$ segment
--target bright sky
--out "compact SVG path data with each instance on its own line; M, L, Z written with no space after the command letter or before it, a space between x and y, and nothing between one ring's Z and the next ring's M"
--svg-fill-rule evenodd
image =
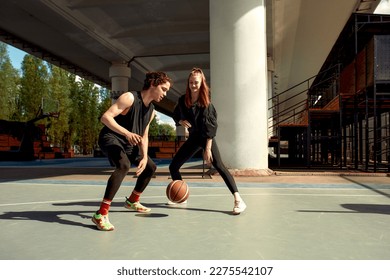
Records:
M8 45L8 50L9 56L11 60L11 64L12 63L14 68L19 69L20 69L21 65L23 59L26 54L26 53L10 45Z
M375 11L376 14L390 14L390 0L381 0L381 1L376 10Z

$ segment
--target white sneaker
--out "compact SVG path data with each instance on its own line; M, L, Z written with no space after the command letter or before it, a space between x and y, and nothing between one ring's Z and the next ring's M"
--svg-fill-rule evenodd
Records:
M178 205L187 204L187 200L184 201L180 203L172 202L173 201L169 201L165 204L170 205Z
M237 215L245 211L246 207L247 207L245 203L243 202L245 201L235 201L233 210L233 214Z

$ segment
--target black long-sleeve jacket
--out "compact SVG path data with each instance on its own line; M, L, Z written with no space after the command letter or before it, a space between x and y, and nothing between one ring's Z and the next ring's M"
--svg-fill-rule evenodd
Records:
M179 126L179 120L187 120L192 126L188 129L190 136L193 135L201 136L205 138L213 138L216 136L218 124L217 123L217 113L212 103L210 103L208 107L202 107L195 104L189 109L185 104L185 95L182 95L179 99L177 104L174 110L173 118L177 126Z

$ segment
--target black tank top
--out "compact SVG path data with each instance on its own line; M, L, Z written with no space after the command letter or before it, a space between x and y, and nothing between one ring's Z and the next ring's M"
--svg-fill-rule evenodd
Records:
M134 97L134 103L130 108L126 115L119 115L114 118L118 124L125 128L131 132L135 133L141 136L143 136L146 128L149 123L154 110L154 106L151 102L148 108L145 106L142 100L141 92L133 93ZM102 133L112 133L125 140L125 136L119 134L113 131L106 126L104 126Z

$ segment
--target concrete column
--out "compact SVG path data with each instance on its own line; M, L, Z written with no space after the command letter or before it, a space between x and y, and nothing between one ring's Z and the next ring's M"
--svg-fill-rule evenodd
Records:
M129 79L131 76L131 70L127 65L126 63L119 63L113 62L109 70L109 76L111 79L112 86L111 87L111 98L115 99L117 98L123 93L128 91L128 87Z
M249 175L251 172L265 174L270 174L268 167L267 105L267 69L265 0L246 0L242 1L230 0L210 0L210 45L211 71L210 75L212 100L217 109L219 126L217 135L217 139L225 165L233 171Z

